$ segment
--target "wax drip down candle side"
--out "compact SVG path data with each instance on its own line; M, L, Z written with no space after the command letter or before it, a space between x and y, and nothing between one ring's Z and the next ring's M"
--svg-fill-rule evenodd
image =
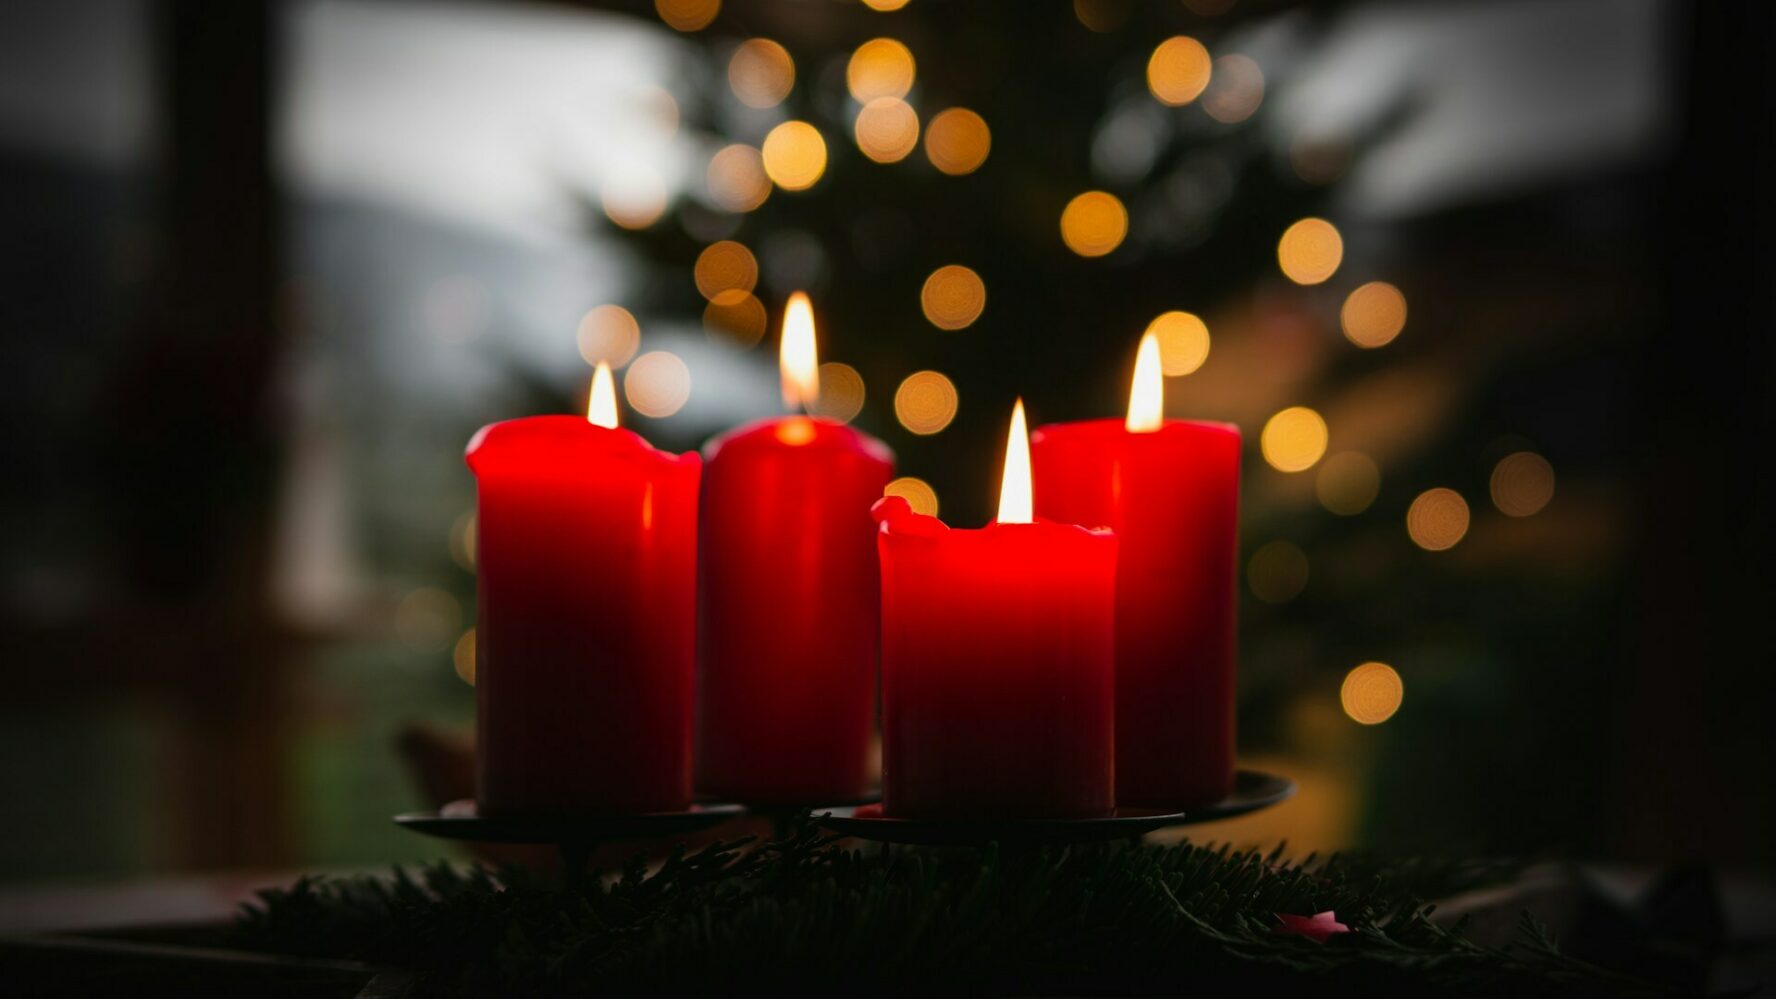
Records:
M980 530L952 530L937 518L913 513L904 498L888 496L875 505L882 576L883 808L888 816L915 818L1081 818L1107 816L1115 809L1113 635L1115 567L1119 542L1111 532L1033 519L1028 445L1021 399L1013 412L998 519Z
M477 750L479 806L484 813L629 813L681 810L690 804L698 487L702 462L696 453L677 455L657 450L632 431L620 428L610 370L602 363L596 373L587 417L541 416L495 423L480 430L468 445L466 459L478 482Z
M1123 806L1186 808L1217 802L1231 792L1235 767L1235 570L1241 436L1236 425L1163 418L1163 383L1157 339L1149 332L1139 346L1128 417L1040 426L1032 438L1037 513L1059 521L1112 527L1120 539L1116 608L1117 798Z
M874 753L879 620L878 573L871 507L893 475L893 455L882 442L847 426L801 413L746 425L713 440L705 450L700 582L699 789L754 804L815 804L863 797L875 783ZM806 410L819 398L816 332L811 302L798 291L786 305L779 351L785 407Z

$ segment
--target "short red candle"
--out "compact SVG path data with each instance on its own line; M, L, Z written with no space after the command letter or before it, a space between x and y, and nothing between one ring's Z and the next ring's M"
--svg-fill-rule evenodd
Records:
M914 818L970 818L1095 817L1114 810L1113 593L1118 542L1109 532L1053 523L994 523L981 530L951 530L936 518L912 513L904 499L892 496L877 503L882 581L883 805L886 815Z
M702 535L698 786L716 795L754 803L821 803L860 797L873 785L872 747L875 717L879 621L878 573L871 508L892 476L892 454L882 442L844 425L803 416L759 421L718 438L706 447ZM812 320L804 296L789 315L806 317L806 366L812 369Z
M696 538L700 458L657 451L632 431L596 426L580 417L547 416L496 423L481 430L468 446L467 460L478 482L477 749L480 808L489 813L544 812L634 813L685 809L691 800Z
M1119 805L1186 808L1218 801L1231 791L1235 764L1235 575L1240 433L1232 424L1156 419L1157 430L1132 433L1122 419L1048 425L1032 435L1036 511L1053 521L1113 527L1119 540L1116 625L1117 799Z

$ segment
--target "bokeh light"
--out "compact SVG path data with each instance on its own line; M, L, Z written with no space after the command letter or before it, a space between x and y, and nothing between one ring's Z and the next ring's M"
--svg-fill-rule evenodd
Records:
M863 0L864 5L877 12L890 12L898 10L905 6L910 0Z
M1324 219L1310 217L1298 221L1288 227L1279 240L1277 252L1279 266L1286 277L1300 285L1317 285L1329 279L1337 270L1342 260L1343 248L1342 239L1337 229Z
M747 106L760 109L774 107L783 101L792 90L795 79L795 67L793 59L782 45L770 39L752 38L738 46L729 61L728 70L729 85L736 97Z
M1255 61L1245 55L1231 54L1214 59L1211 77L1202 98L1202 106L1208 115L1218 121L1230 124L1244 121L1256 112L1263 99L1265 86L1262 70Z
M682 32L692 32L700 30L712 22L719 12L721 4L719 0L655 0L655 8L662 21L675 30Z
M678 411L689 398L691 386L690 373L684 362L675 354L665 351L652 351L637 358L629 368L624 379L624 392L631 408L641 415L657 418L670 416Z
M449 548L452 560L461 568L470 573L475 571L477 555L477 513L473 508L459 515L453 522L449 532Z
M1360 724L1373 725L1385 722L1397 712L1403 700L1403 683L1398 673L1391 666L1378 662L1370 662L1357 666L1348 673L1341 686L1340 701L1347 716Z
M451 647L462 625L462 608L455 596L438 587L421 587L407 593L397 604L394 621L396 635L405 646L416 652L437 653Z
M884 488L884 496L899 496L906 500L913 512L936 517L940 509L936 492L926 481L916 477L906 476L895 479Z
M1358 346L1366 348L1380 347L1393 341L1403 329L1407 318L1407 304L1404 296L1396 286L1384 281L1373 281L1357 287L1348 295L1341 309L1341 326L1347 338Z
M1533 452L1522 451L1508 455L1495 466L1490 478L1490 492L1494 504L1501 512L1514 517L1529 517L1539 512L1551 501L1555 490L1555 477L1553 468L1546 458Z
M1266 461L1280 472L1299 472L1312 467L1324 454L1328 439L1328 429L1322 417L1313 409L1299 406L1285 409L1272 416L1265 424L1260 437L1261 451Z
M733 288L718 293L711 298L703 313L703 323L706 333L718 341L731 342L743 347L750 347L759 342L767 328L767 314L764 304L747 290Z
M1369 456L1360 452L1348 451L1331 455L1322 463L1316 475L1315 488L1317 499L1328 511L1343 516L1354 516L1369 508L1380 491L1380 469Z
M1201 95L1210 82L1212 70L1211 58L1206 48L1194 38L1181 35L1166 39L1155 48L1148 61L1146 71L1148 88L1157 100L1171 106L1184 106Z
M892 163L902 160L918 146L919 122L917 114L909 104L897 97L881 97L870 101L859 111L854 126L854 135L859 148L869 159L879 163Z
M625 229L642 229L656 223L665 211L668 195L664 182L653 173L639 170L618 172L603 184L601 192L601 207L612 222Z
M921 305L924 315L933 325L946 330L962 329L976 321L984 309L986 290L978 274L970 268L959 265L946 265L935 270L926 280L921 290Z
M699 254L692 271L698 291L708 300L725 291L737 290L750 292L755 287L758 276L758 264L752 252L745 245L729 240L723 240L709 245Z
M735 212L750 212L764 203L771 191L771 182L765 171L762 156L758 149L744 144L734 144L723 148L712 157L706 172L706 182L711 198L718 207Z
M1415 498L1409 508L1406 519L1408 533L1414 543L1427 550L1435 551L1447 550L1457 544L1466 534L1470 524L1470 512L1466 500L1453 489L1439 487L1425 491Z
M1133 11L1133 0L1073 0L1073 8L1076 17L1083 26L1095 32L1104 33L1113 31L1123 26L1127 22Z
M768 133L762 148L762 157L765 173L779 187L792 191L806 190L818 181L824 172L827 160L827 151L824 139L814 126L804 121L793 120L780 123Z
M1267 543L1255 551L1247 565L1247 581L1252 593L1262 601L1273 604L1285 603L1300 594L1307 584L1309 575L1309 561L1305 552L1291 542L1279 540Z
M877 38L861 44L853 53L847 65L846 75L848 90L859 103L866 103L880 97L904 98L911 89L916 75L915 61L905 45L891 38Z
M819 394L810 411L812 415L841 423L849 423L860 413L865 401L865 384L861 375L853 366L840 362L825 362L818 365Z
M639 325L633 314L621 306L606 304L591 309L583 316L578 325L576 337L579 353L588 364L607 363L614 369L626 365L638 350L640 339Z
M1147 331L1155 335L1159 345L1162 371L1165 375L1175 377L1191 374L1204 364L1210 352L1210 334L1205 322L1193 313L1175 310L1162 313L1149 324Z
M894 408L897 419L910 432L921 435L933 435L945 429L955 417L959 403L957 391L952 381L939 372L927 370L910 374L898 387L894 399Z
M1083 257L1098 257L1110 253L1120 245L1127 233L1128 215L1121 201L1111 194L1101 191L1088 191L1073 198L1064 209L1061 219L1062 237L1069 249Z
M462 633L455 645L452 656L454 669L459 678L472 687L476 681L476 628L470 627Z
M926 155L934 167L943 173L954 176L965 175L979 168L988 156L991 145L991 132L985 120L977 113L966 108L957 107L944 110L933 117L926 128L925 143Z

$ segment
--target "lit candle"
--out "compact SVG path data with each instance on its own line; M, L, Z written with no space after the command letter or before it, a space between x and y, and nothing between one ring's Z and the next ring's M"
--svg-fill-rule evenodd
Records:
M1235 571L1240 441L1238 428L1230 424L1163 419L1163 380L1156 339L1150 332L1139 348L1128 418L1042 426L1032 436L1038 513L1056 521L1110 526L1119 537L1116 631L1117 734L1117 798L1119 805L1186 808L1218 801L1231 790L1234 768Z
M725 797L756 803L815 803L861 797L871 787L879 624L878 573L870 508L892 476L892 454L883 443L846 426L801 414L751 423L708 444L702 526L699 787ZM788 299L779 360L785 405L811 406L818 396L815 325L807 296L798 292Z
M598 365L587 417L543 416L496 423L476 433L466 455L478 485L477 737L480 808L487 813L554 812L630 813L686 809L690 803L697 507L701 461L696 454L674 455L656 450L635 433L619 428L609 366Z
M981 530L952 530L934 517L915 514L900 496L876 504L882 572L884 813L896 817L941 818L1096 817L1114 810L1113 591L1118 540L1108 531L1033 520L1028 442L1021 399L1013 412L998 519Z

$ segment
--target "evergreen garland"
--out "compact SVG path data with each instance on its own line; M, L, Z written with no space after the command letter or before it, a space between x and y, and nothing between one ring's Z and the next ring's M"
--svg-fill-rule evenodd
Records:
M1386 863L1343 857L1286 862L1281 855L1190 845L1011 849L842 848L805 821L753 850L745 839L672 854L654 871L639 853L620 871L569 890L517 867L498 872L442 864L386 877L305 879L244 908L236 929L240 944L258 950L364 960L418 971L427 995L522 994L569 996L641 990L810 988L902 993L1156 993L1270 994L1283 990L1339 995L1612 995L1659 994L1659 988L1564 956L1545 930L1526 915L1519 945L1487 948L1432 920L1423 900L1509 879L1518 865L1475 861ZM1330 909L1352 929L1323 943L1275 933L1278 913L1310 914Z

